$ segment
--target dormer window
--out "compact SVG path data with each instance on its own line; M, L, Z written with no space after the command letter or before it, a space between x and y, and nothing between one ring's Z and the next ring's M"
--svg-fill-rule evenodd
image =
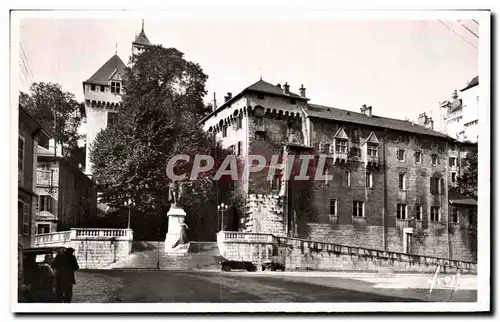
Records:
M347 140L343 139L335 139L335 152L347 153Z
M111 85L111 92L115 94L119 94L121 93L120 82L113 82L112 80Z
M368 143L367 150L367 155L370 156L376 157L378 153L378 144L370 143Z

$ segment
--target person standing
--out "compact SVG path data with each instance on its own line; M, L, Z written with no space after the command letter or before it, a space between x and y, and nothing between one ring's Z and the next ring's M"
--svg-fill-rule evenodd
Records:
M54 266L56 270L56 298L57 302L67 303L71 303L72 298L73 286L76 282L74 272L79 269L79 267L75 256L74 255L74 248L67 248L66 250L57 255L54 262Z
M40 283L41 289L41 299L45 302L54 302L54 291L55 277L55 273L52 266L54 260L52 254L46 254L43 262L40 268L41 272L41 279Z

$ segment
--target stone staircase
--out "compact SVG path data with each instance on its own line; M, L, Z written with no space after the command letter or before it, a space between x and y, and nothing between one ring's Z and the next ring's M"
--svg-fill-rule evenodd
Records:
M182 255L173 255L165 254L165 243L154 241L134 241L132 247L132 253L126 258L120 259L108 267L108 269L149 269L172 270L189 270L212 269L220 269L220 253L216 242L190 242L188 252Z

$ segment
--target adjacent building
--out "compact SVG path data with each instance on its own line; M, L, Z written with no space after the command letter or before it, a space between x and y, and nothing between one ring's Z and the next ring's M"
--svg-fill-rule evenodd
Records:
M250 155L263 155L272 169L270 161L275 154L285 166L271 177L266 171L247 173L243 171L236 186L246 198L246 209L241 212L232 212L237 218L228 218L223 229L262 233L267 233L369 248L467 260L475 260L475 233L475 214L462 217L451 216L447 182L451 174L450 157L458 157L457 140L433 129L433 121L423 115L418 123L376 116L371 106L364 105L359 112L318 105L310 103L303 85L298 89L299 94L293 93L287 83L274 85L260 80L234 96L229 92L224 102L202 121L205 130L214 133L224 146L232 148L243 165ZM290 166L285 161L293 157L311 158L310 180L303 182L288 180L284 175ZM330 177L317 179L314 172L318 169Z
M38 148L41 146L48 146L48 142L51 134L38 122L35 119L30 113L23 108L19 106L19 118L18 149L18 195L17 199L18 221L18 248L20 249L32 246L33 242L33 237L36 233L36 228L33 215L36 211L38 196L36 192L36 176Z
M83 173L79 167L62 155L61 151L53 148L48 149L39 146L37 155L38 161L36 175L36 192L38 196L38 206L34 222L36 234L42 234L68 230L77 227L88 227L88 223L97 215L97 208L96 191L94 183L90 178Z
M475 76L468 84L468 85L460 90L460 94L455 90L450 99L440 103L441 115L441 132L442 132L462 142L470 142L477 143L479 136L479 83L478 76Z

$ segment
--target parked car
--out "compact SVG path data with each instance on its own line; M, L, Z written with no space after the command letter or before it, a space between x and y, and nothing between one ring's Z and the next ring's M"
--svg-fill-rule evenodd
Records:
M251 262L249 261L243 261L227 260L223 260L221 263L221 267L222 271L228 272L232 270L233 269L242 270L246 270L250 272L254 272L257 270L257 266Z
M281 270L281 271L285 271L285 267L284 263L282 263L275 261L270 260L263 263L262 267L262 271L266 271L264 270L269 269L272 271Z
M19 302L49 302L52 300L45 295L46 285L49 285L54 282L53 277L46 276L43 272L44 272L43 268L45 257L50 254L54 258L56 257L57 253L65 249L65 247L41 247L37 248L29 248L23 249L22 254L23 268L19 273L21 277L21 284L19 287Z

